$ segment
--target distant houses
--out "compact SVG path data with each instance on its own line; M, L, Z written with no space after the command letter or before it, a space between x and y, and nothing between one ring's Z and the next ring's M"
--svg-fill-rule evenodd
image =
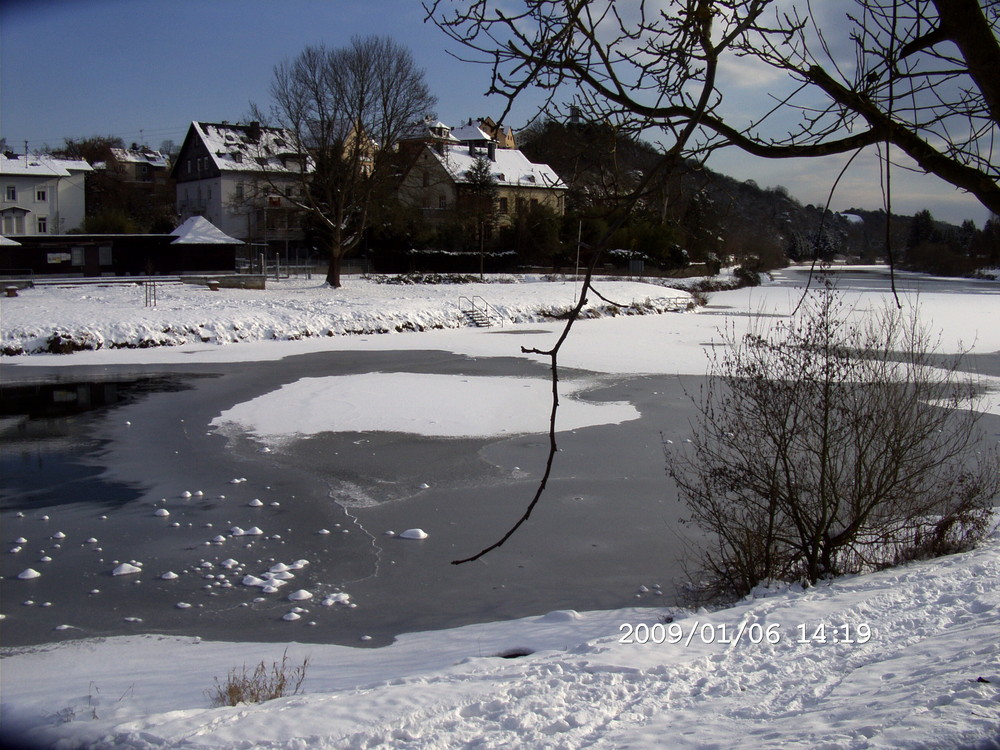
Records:
M214 244L205 256L230 271L236 262L230 255L236 242L242 255L256 258L258 253L310 256L312 252L301 209L304 184L314 165L307 144L301 146L288 131L251 122L239 124L192 121L176 158L139 144L107 148L94 162L43 155L3 155L0 161L0 235L21 244L4 243L0 253L0 271L96 275L175 272L179 270L205 270L205 263L191 255L199 250L164 233L197 216L201 233L213 226L230 244ZM531 163L517 148L513 131L485 118L454 128L432 119L417 122L397 145L396 195L402 205L417 209L429 224L453 219L467 208L470 169L478 161L486 161L496 187L494 212L497 226L507 225L518 212L543 205L558 215L564 213L566 186L548 165ZM168 260L171 251L184 262Z

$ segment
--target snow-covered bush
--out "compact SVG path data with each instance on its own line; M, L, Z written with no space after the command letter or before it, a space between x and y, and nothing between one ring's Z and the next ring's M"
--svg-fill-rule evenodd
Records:
M973 406L978 384L959 373L960 356L944 362L915 317L893 307L851 323L837 294L826 287L811 294L798 315L767 328L761 322L741 338L728 329L723 354L713 356L706 385L696 403L698 413L689 450L666 449L668 468L695 523L710 535L702 563L715 592L745 595L761 580L814 582L827 576L872 570L917 557L954 552L970 546L988 532L993 500L1000 491L1000 465L996 449L986 449L976 425L981 415Z

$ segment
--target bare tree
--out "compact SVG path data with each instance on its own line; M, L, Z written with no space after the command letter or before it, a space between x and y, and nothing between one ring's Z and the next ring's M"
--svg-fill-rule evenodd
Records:
M690 511L691 519L710 536L701 562L712 590L742 596L762 580L800 580L813 584L823 576L878 569L905 559L957 551L985 535L1000 482L996 450L980 451L976 384L959 372L960 358L936 357L930 338L915 319L892 307L853 325L838 295L824 287L813 292L798 315L767 329L759 325L740 338L730 329L725 336L725 354L712 360L707 384L695 400L698 409L691 446L666 446L668 469Z
M636 131L659 127L667 138L681 139L692 125L699 136L690 143L703 154L730 145L765 158L813 157L854 152L869 146L891 145L909 157L912 168L937 176L971 194L994 213L1000 209L1000 165L993 150L1000 132L1000 43L997 36L1000 0L854 0L853 5L812 3L806 0L680 0L617 2L609 0L525 0L503 4L486 0L435 0L424 3L430 17L448 34L471 50L474 59L492 67L490 91L512 100L529 88L545 89L550 101L570 93L590 116ZM733 65L776 75L769 102L750 118L734 114L728 106L735 91L721 82Z
M327 282L333 287L340 287L341 259L358 244L366 229L373 204L383 197L394 179L393 148L406 127L427 114L436 103L408 49L385 37L355 37L345 48L329 49L323 46L308 46L296 57L276 65L271 90L270 121L289 131L311 159L301 161L299 175L301 190L287 197L314 219L329 243Z

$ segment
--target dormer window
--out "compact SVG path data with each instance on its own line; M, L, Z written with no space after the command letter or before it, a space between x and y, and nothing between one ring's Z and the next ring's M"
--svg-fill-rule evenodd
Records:
M234 152L232 155L234 162L238 164L243 164L243 154L239 152Z

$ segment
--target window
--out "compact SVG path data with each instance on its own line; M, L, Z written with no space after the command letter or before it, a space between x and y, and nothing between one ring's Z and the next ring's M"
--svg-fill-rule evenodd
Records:
M509 202L507 197L501 197L499 200L499 209L501 213L505 214L509 213Z
M71 248L71 264L74 266L84 266L84 248L80 246Z
M235 186L235 196L236 200L241 201L244 199L244 186L241 182Z
M36 202L44 203L48 201L47 192L47 188L36 188L35 198Z
M36 218L36 229L38 234L47 234L47 217L40 217L42 216Z
M439 209L447 209L447 198L443 195L439 195Z
M100 246L98 249L99 265L104 266L108 266L112 265L113 259L111 246Z
M234 152L232 155L234 162L238 164L243 164L243 154L240 152Z
M8 185L5 189L5 200L10 201L17 201L17 191L16 186Z

